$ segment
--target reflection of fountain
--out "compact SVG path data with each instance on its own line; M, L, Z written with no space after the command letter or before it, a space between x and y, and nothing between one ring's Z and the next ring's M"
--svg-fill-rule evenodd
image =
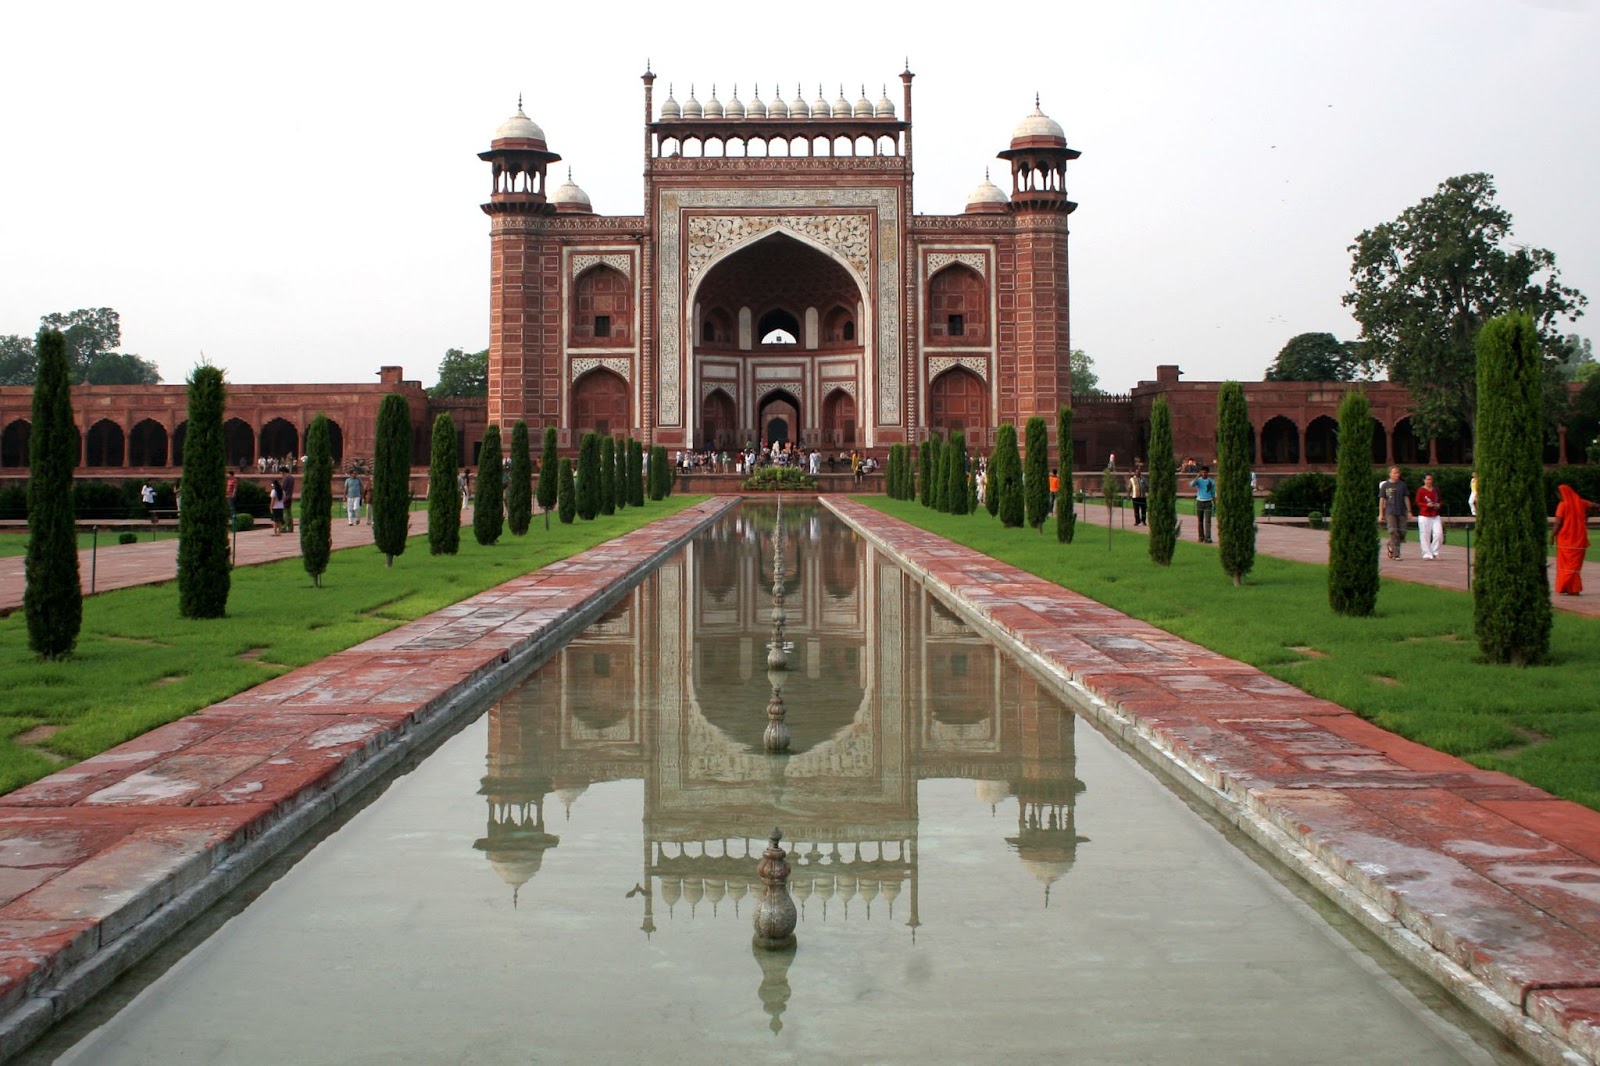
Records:
M798 918L795 906L789 894L787 882L790 872L786 854L780 846L782 831L775 827L756 871L763 883L763 893L755 908L753 918L755 947L774 950L794 947L796 940L794 931Z
M788 977L788 971L798 949L792 944L786 948L766 949L759 946L752 946L753 954L761 968L763 975L758 994L764 1010L770 1017L769 1027L776 1036L784 1026L780 1018L787 1006L791 993Z
M774 568L772 589L774 601L771 617L773 626L767 662L771 693L767 708L768 724L763 735L763 746L766 751L776 753L787 752L791 743L791 733L785 721L786 712L781 693L782 672L788 668L783 632L786 615L783 604L783 572L782 500L780 495L774 527Z

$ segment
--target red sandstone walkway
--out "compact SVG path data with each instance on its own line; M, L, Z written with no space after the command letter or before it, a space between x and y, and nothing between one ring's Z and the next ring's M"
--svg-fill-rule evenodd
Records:
M1400 561L1380 559L1380 567L1383 578L1469 591L1467 550L1464 546L1445 545L1438 560L1422 560L1416 529L1412 526ZM1296 561L1326 565L1328 556L1328 533L1304 526L1260 520L1257 525L1257 553ZM1587 592L1577 597L1551 593L1554 608L1591 617L1600 617L1600 561L1585 562L1581 575ZM1106 524L1107 510L1090 504L1085 518L1082 506L1077 510L1081 520L1102 527ZM1113 513L1113 524L1130 532L1145 533L1147 528L1133 526L1131 510ZM1195 527L1194 515L1179 515L1183 539L1193 540ZM1552 589L1554 585L1553 558L1550 573Z
M833 497L824 502L934 586L965 602L1038 668L1088 696L1101 725L1169 771L1187 788L1328 893L1399 951L1427 970L1545 1061L1565 1061L1562 1044L1600 1059L1600 813L1389 734L1345 709L1069 591L855 503Z

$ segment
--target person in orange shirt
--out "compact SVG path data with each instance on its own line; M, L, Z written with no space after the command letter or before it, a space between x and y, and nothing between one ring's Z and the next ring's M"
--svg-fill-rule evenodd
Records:
M1560 497L1555 513L1555 526L1552 532L1552 541L1557 547L1556 570L1556 592L1565 595L1579 595L1582 590L1581 570L1589 543L1587 525L1588 511L1597 505L1584 499L1567 484L1557 486Z
M1049 507L1047 514L1053 513L1059 492L1060 486L1060 480L1057 468L1052 468L1050 472L1048 485L1049 489Z

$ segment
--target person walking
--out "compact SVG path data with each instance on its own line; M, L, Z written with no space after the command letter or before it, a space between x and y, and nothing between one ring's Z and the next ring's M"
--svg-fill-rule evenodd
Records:
M1426 560L1437 559L1443 540L1441 509L1442 499L1434 484L1434 477L1430 474L1424 476L1423 486L1417 491L1416 502L1422 558Z
M1556 592L1563 595L1579 595L1582 590L1581 570L1589 543L1587 526L1588 512L1597 505L1584 499L1567 484L1558 485L1560 500L1555 511L1555 523L1551 538L1557 549L1556 566Z
M285 474L281 480L284 506L284 532L292 532L294 528L292 510L295 486L295 480L292 473L292 460L291 463L291 472Z
M1396 466L1390 469L1388 479L1380 484L1380 518L1388 532L1387 553L1390 559L1399 560L1405 537L1410 503L1410 489L1401 477L1400 468Z
M344 483L345 503L347 515L347 525L353 526L361 523L363 496L363 488L361 478L352 473L346 478Z
M234 469L229 469L225 488L231 529L236 515L236 499L238 483L238 479Z
M273 479L270 484L269 501L269 510L273 526L273 536L278 536L283 531L284 515L284 501L281 483L278 479Z
M1210 476L1210 466L1201 464L1198 476L1191 481L1190 486L1194 489L1198 531L1198 540L1202 543L1213 543L1212 530L1212 519L1215 507L1215 481Z
M1142 466L1142 461L1136 459L1134 469L1128 480L1128 495L1132 502L1135 526L1145 525L1147 517L1147 503L1148 477Z

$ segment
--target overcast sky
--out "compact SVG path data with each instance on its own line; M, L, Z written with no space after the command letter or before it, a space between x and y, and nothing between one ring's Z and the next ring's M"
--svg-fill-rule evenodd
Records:
M432 385L444 349L487 346L489 167L476 158L520 94L563 162L604 215L642 211L642 82L646 62L678 92L782 87L876 97L910 59L914 82L917 211L958 214L987 167L1008 184L1000 152L1037 94L1083 157L1070 165L1072 344L1090 352L1105 386L1122 391L1171 361L1190 379L1258 379L1287 338L1304 331L1358 332L1339 299L1349 286L1349 245L1361 230L1394 217L1453 174L1491 172L1520 242L1553 249L1565 280L1600 302L1600 6L1593 0L1261 0L945 5L482 4L478 5L77 3L0 4L0 146L0 333L33 333L43 313L109 305L122 313L124 349L156 361L166 382L180 382L202 354L236 381L370 381L384 363ZM1574 331L1600 336L1588 317Z

